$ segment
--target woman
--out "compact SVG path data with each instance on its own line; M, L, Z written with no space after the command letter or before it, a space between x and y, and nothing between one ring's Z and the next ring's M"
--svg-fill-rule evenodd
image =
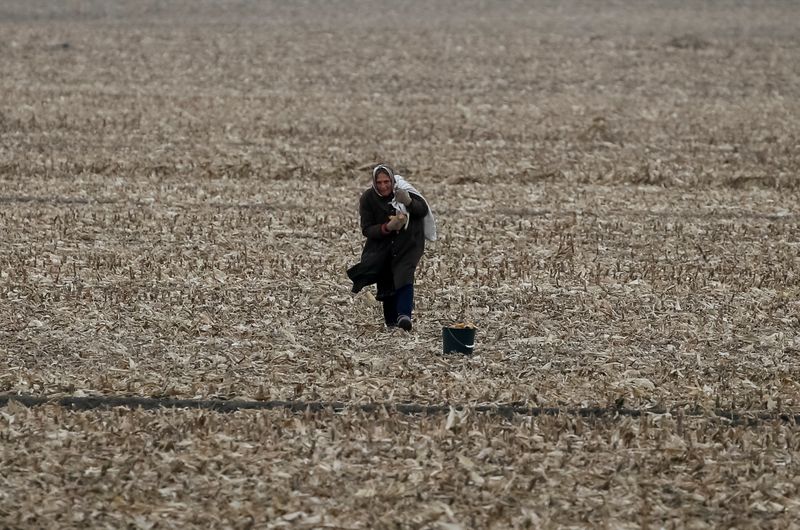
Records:
M359 204L360 222L363 235L367 238L362 254L360 263L346 271L353 282L353 292L358 292L368 285L377 284L377 299L382 302L385 322L388 328L399 327L407 331L412 330L412 314L414 294L414 276L416 268L423 253L426 239L433 241L436 237L433 215L425 199L399 175L395 174L389 166L381 164L375 167L372 173L372 186L361 195Z

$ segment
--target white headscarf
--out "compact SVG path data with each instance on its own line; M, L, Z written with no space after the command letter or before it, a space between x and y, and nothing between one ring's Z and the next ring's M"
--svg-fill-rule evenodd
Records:
M434 215L428 202L420 192L400 175L395 173L390 167L384 164L380 164L373 169L373 189L378 192L375 181L378 172L382 170L389 173L392 179L393 190L401 189L419 196L424 201L428 208L428 212L423 220L425 240L433 241L437 241L437 233ZM405 228L407 228L410 220L406 206L395 199L394 195L390 203L396 211L401 212L407 216Z

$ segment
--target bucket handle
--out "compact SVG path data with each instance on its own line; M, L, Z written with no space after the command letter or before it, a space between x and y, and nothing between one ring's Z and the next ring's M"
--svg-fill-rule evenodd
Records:
M465 348L474 349L475 344L473 341L473 344L469 345L465 344L458 340L454 334L452 332L450 328L445 328L452 339L457 343Z

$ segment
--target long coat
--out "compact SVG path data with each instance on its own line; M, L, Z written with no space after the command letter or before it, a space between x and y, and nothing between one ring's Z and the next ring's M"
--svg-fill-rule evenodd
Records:
M411 192L412 203L407 207L409 219L408 226L404 229L383 234L380 226L389 221L389 215L395 215L396 211L391 204L391 197L380 197L373 188L369 188L360 196L359 207L362 233L367 239L362 252L360 263L348 269L347 274L353 282L353 292L357 292L369 285L377 283L377 299L381 300L392 295L396 289L413 283L415 270L424 251L425 241L423 219L428 214L428 206L421 196Z

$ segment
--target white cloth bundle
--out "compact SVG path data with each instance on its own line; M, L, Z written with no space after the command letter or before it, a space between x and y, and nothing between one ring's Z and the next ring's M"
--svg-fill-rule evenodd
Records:
M424 226L424 234L426 240L433 241L437 241L437 233L434 215L429 203L415 187L409 183L400 175L394 174L395 189L401 189L420 196L428 207L428 212L423 220ZM399 212L401 212L407 216L405 228L407 228L409 221L407 208L393 197L391 202L392 206Z

